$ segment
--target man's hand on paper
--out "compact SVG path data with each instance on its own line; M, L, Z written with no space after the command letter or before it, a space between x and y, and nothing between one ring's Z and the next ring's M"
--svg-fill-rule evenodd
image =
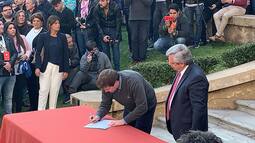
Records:
M113 126L111 127L118 126L125 125L126 123L123 119L121 120L112 120L109 124L109 126Z

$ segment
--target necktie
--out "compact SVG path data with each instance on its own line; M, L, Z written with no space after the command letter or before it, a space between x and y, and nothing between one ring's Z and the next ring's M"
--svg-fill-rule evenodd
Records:
M166 111L167 116L167 120L171 119L170 118L170 114L171 104L176 90L180 79L181 74L179 71L176 75L176 77L174 83L172 85L172 89L167 102L168 102L167 107L167 113Z

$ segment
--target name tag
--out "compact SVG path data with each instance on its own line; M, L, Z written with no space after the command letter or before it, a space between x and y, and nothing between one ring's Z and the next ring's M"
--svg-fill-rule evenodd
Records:
M10 52L9 51L5 51L3 54L4 57L4 61L10 61Z

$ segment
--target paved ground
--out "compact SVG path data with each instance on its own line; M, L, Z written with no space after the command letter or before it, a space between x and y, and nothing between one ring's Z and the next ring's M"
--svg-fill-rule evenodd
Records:
M227 130L224 129L216 125L212 124L209 123L209 130L216 134L216 135L222 139L224 143L255 143L255 140L251 139L247 137L231 131ZM151 134L152 135L156 137L169 143L175 143L175 142L171 134L170 135L166 129L159 128L157 127L153 127Z

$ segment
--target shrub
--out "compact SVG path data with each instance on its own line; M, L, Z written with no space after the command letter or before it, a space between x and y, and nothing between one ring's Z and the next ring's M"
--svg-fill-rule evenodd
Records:
M223 53L221 57L222 60L224 65L225 66L229 68L232 67L249 62L253 60L255 60L255 43L249 43L247 44L246 44L239 46L236 47Z
M169 83L169 81L173 79L175 74L175 73L170 67L167 62L157 61L153 61L149 62L145 62L137 64L129 68L140 73L144 76L145 79L151 83L153 87L157 87L165 85Z
M146 62L137 64L131 67L131 69L136 71L142 74L146 80L147 80L151 83L153 87L157 87L162 86L168 84L173 81L174 75L175 77L175 72L171 69L167 62L157 61L149 61L151 62ZM198 64L205 72L206 73L210 72L218 62L216 58L212 57L208 57L204 58L195 58L194 63Z
M201 67L204 71L206 74L210 73L210 71L212 71L219 62L216 57L205 57L201 58L194 58L194 63L195 63Z

